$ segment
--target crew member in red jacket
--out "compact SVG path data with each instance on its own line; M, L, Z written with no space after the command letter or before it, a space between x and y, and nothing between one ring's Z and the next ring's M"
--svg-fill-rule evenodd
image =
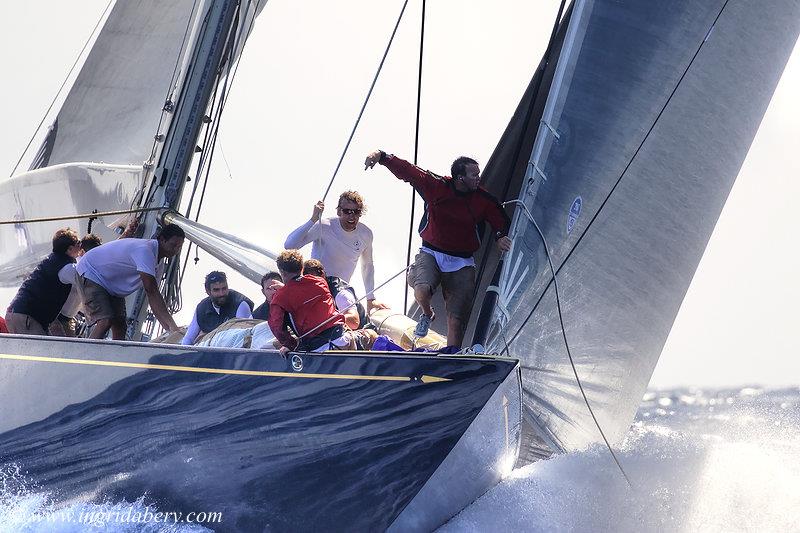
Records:
M311 275L303 275L303 257L298 250L286 250L278 256L276 263L285 284L276 291L270 303L268 321L270 328L281 346L280 350L283 355L296 348L302 351L322 351L350 346L351 337L345 326L344 317L337 311L326 280L320 277ZM296 335L300 337L299 342L292 337L287 327L287 317Z
M475 289L475 264L473 255L480 247L478 225L485 221L492 226L498 247L503 253L511 249L511 241L508 236L509 219L497 199L480 186L480 168L475 160L462 156L455 160L451 167L452 178L440 176L419 168L402 159L379 150L369 154L365 161L365 170L379 163L385 166L398 178L411 184L426 202L426 208L421 227L422 247L408 273L408 283L414 290L415 298L423 313L414 332L419 337L426 335L434 315L431 305L431 298L438 285L442 285L448 321L448 345L460 346L463 340L464 329L470 313Z

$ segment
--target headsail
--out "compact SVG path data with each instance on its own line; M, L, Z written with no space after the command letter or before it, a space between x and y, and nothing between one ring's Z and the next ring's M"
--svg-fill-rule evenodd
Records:
M130 207L142 185L144 163L150 156L164 105L180 60L184 38L191 26L193 0L162 2L151 0L135 0L115 3L32 163L31 170L0 182L0 204L5 207L4 212L21 220L126 209ZM50 240L55 229L66 226L76 227L81 234L88 230L88 219L32 225L0 226L0 264L5 265L0 274L0 285L15 285L50 249ZM111 229L104 226L112 220L101 219L91 228L105 240L116 238ZM17 237L23 233L28 236L23 242Z
M140 165L149 158L164 104L170 92L181 56L182 47L191 29L192 15L196 2L192 0L172 0L168 2L151 0L116 2L56 118L57 129L53 128L45 140L45 147L38 152L47 156L33 161L32 169L59 164L85 161Z
M32 157L31 170L0 182L0 203L9 216L20 220L129 209L141 196L150 164L158 154L156 136L166 131L171 117L171 110L179 92L181 82L191 65L189 53L193 35L204 23L204 16L213 2L197 0L174 0L167 2L152 0L128 0L114 4L41 146ZM69 225L84 233L88 228L88 219L42 224L33 229L26 224L0 226L0 265L0 285L15 285L50 249L50 240L55 229ZM252 28L254 19L264 7L266 0L245 2L237 21L234 57L238 57ZM113 220L101 219L91 228L105 240L117 237L106 225Z
M520 197L544 232L556 268L567 338L584 390L607 436L613 441L623 436L640 401L701 256L800 31L800 4L794 0L780 0L766 4L735 0L667 2L614 2L603 0L581 0L576 3L527 169ZM542 241L522 208L516 210L513 228L514 247L503 265L499 283L499 304L495 307L487 341L490 350L507 351L522 361L526 419L553 450L572 450L600 440L573 376L561 334L553 284Z

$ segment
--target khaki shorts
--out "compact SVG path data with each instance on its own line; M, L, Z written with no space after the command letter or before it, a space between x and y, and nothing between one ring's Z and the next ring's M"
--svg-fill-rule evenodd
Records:
M408 285L414 288L419 285L429 285L433 294L441 282L446 310L449 315L464 321L468 320L471 312L475 288L476 276L474 267L466 267L454 272L441 272L433 255L425 252L421 252L416 255L414 262L408 270L407 279Z
M29 315L8 311L5 316L6 325L9 333L14 334L39 335L48 335L48 333L38 321Z
M127 316L125 303L125 299L121 297L111 295L100 285L82 276L79 276L79 286L85 310L89 320L89 325L92 325L101 320L118 318L124 321Z

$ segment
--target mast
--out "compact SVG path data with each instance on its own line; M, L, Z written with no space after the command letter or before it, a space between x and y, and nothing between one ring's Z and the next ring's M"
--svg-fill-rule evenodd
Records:
M209 122L206 113L210 99L222 74L222 66L233 59L233 43L240 4L239 0L207 0L197 11L192 43L187 49L184 64L184 75L179 97L166 102L165 110L173 114L167 133L163 137L161 150L144 207L160 206L169 209L177 209L195 151L195 147L203 125ZM133 296L134 302L129 311L127 337L133 340L140 340L142 324L149 317L145 292L141 289ZM150 212L142 218L137 235L149 238L153 236L158 226L156 213ZM178 275L177 257L172 259L168 265L166 287Z

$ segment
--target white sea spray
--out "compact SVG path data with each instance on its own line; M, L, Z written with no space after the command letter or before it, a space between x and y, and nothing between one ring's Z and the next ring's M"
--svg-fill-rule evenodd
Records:
M800 531L800 415L800 390L770 391L748 388L731 391L672 390L648 393L638 413L637 420L616 453L632 483L629 488L604 447L596 446L525 466L452 519L440 531L553 531L632 532L693 531Z

